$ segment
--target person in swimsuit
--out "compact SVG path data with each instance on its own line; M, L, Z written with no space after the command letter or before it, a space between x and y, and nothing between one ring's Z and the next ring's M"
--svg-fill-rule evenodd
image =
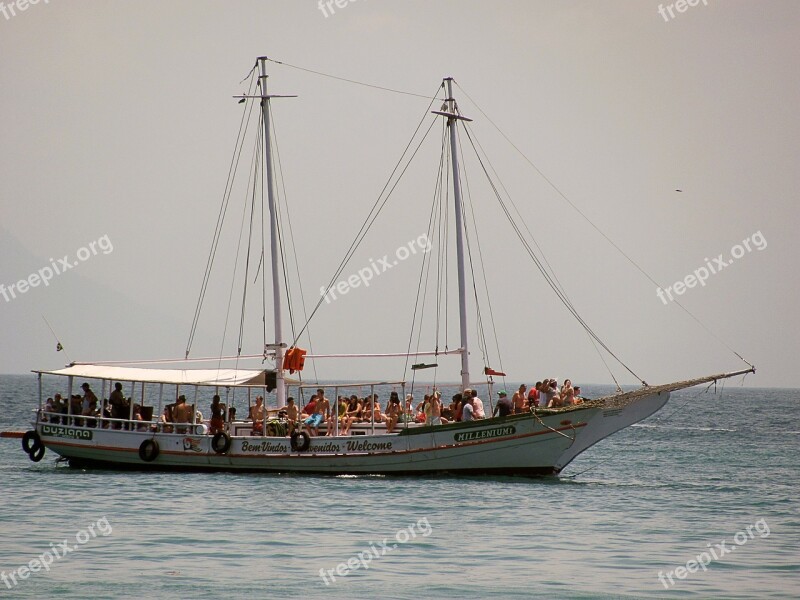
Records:
M435 391L429 400L425 407L425 425L440 425L443 423L442 416L442 409L441 394L439 391Z
M387 433L393 433L395 427L402 413L399 397L396 394L390 398L389 405L386 412L386 427Z
M211 418L209 424L209 433L213 435L223 430L224 428L224 405L220 403L220 395L214 395L210 408L211 410Z
M289 436L293 433L297 425L299 414L298 408L293 397L289 397L287 400L287 405L286 410L287 416L287 420L289 424Z
M319 436L319 427L330 415L330 401L323 395L322 390L318 390L318 395L313 414L306 419L305 418L304 424L309 435Z
M263 397L257 396L255 405L250 408L250 416L253 422L253 426L252 431L253 435L262 435L263 433L264 421L266 414L263 404Z

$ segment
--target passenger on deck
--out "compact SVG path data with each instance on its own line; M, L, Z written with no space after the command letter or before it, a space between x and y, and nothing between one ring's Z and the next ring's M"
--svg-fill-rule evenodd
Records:
M443 423L447 423L453 421L455 421L455 417L453 411L453 401L445 407L443 403L442 414Z
M117 382L114 389L109 396L109 400L108 401L111 407L111 417L114 419L123 419L127 418L127 403L122 392L122 384ZM115 429L120 429L121 424L117 422L111 426Z
M474 417L477 419L481 419L485 418L484 406L482 401L477 394L477 390L471 388L472 405L474 409Z
M286 409L287 419L289 426L288 434L291 435L296 427L298 422L299 414L298 408L293 397L289 397L287 400L287 405Z
M371 418L372 410L373 405L371 396L365 396L362 401L362 420L365 422L370 422Z
M235 421L236 417L236 408L232 406L228 409L228 422L232 423L233 422Z
M69 404L69 412L73 415L80 415L82 411L82 397L77 394L71 396ZM77 424L81 424L83 420L78 419L74 421Z
M430 400L430 395L424 394L422 402L418 403L412 414L413 422L420 423L425 423L425 409L427 405Z
M81 402L78 405L80 408L73 405L73 414L90 414L92 400L97 406L97 397L91 389L89 383L83 383L81 387L84 391L84 395ZM75 424L83 425L82 419L81 422ZM78 408L77 412L75 408Z
M319 427L330 415L330 401L323 395L322 390L318 390L318 395L313 414L306 419L305 418L304 424L309 435L319 436Z
M375 422L376 423L383 423L384 419L383 413L381 411L381 406L378 401L378 394L372 394L371 396L367 396L364 400L364 422L369 423Z
M67 412L67 407L66 403L62 398L61 394L57 393L54 396L52 412L58 414L58 413L63 414ZM62 422L60 417L56 416L50 418L51 422L57 423Z
M399 398L396 392L393 392L388 404L385 416L387 433L393 433L394 429L398 422L402 413L402 409Z
M135 426L138 431L147 431L147 426L143 423L144 419L141 410L141 406L138 404L134 404L133 416L133 420L139 422L143 422Z
M321 389L317 389L317 402L314 413L319 412L320 406L322 405L324 409L323 421L326 425L326 435L333 435L334 431L333 410L332 404L325 394L324 390L320 388ZM316 435L319 435L318 431Z
M42 421L49 421L52 423L61 423L61 416L57 416L61 411L61 395L56 394L57 401L55 398L48 398L47 402L44 406L44 411L52 414L42 415Z
M498 415L498 412L500 417L504 417L513 414L514 408L512 400L508 398L507 393L503 390L498 393L499 399L494 409L492 416Z
M575 386L574 389L574 397L573 404L579 404L581 403L586 399L582 397L581 390L580 386Z
M546 408L557 408L562 406L560 396L558 390L557 381L553 379L550 379L547 385L546 389L545 394L547 401Z
M400 420L404 423L412 423L414 420L414 397L410 394L406 394L406 399L405 406L403 409L403 416Z
M514 414L522 414L528 410L526 395L526 387L523 383L519 388L517 392L515 392L512 400L514 408Z
M348 401L347 409L343 418L343 429L340 435L349 435L353 423L360 422L362 417L362 405L357 395L351 395Z
M306 406L302 410L300 417L301 420L304 420L314 414L318 398L316 394L311 396L310 400Z
M339 396L336 400L336 421L338 424L338 431L340 436L341 434L347 419L347 408L350 403L350 401L347 396ZM328 430L328 435L334 435L336 432L332 425Z
M344 426L344 422L346 415L348 403L348 399L341 395L337 397L336 408L336 420L339 425L339 430L340 434ZM331 411L331 418L329 419L329 423L327 435L331 436L335 435L336 431L333 418L333 411Z
M398 397L398 395L396 391L392 391L388 400L387 401L386 407L384 411L384 414L388 414L389 410L394 399L394 398Z
M463 401L462 417L462 421L467 422L475 420L473 402L471 395L465 389L465 397Z
M250 417L253 422L252 433L254 435L263 435L264 421L266 415L266 411L263 405L264 398L260 395L256 397L256 404L250 408Z
M162 430L165 433L172 433L174 430L172 423L174 422L174 418L173 413L175 405L173 404L169 404L165 406L165 407L160 419Z
M40 412L40 420L44 422L50 421L51 419L55 422L57 422L55 417L50 417L49 413L55 412L53 408L53 398L49 397L46 402L44 406Z
M542 382L538 380L535 385L528 393L528 408L532 409L539 406L540 402L540 393Z
M462 393L458 393L453 396L453 404L450 406L454 406L453 411L455 421L462 421L463 415L463 409L464 403Z
M448 421L442 419L442 409L441 394L439 391L435 391L429 400L425 408L425 425L440 425Z
M571 406L575 403L574 400L574 390L569 379L568 378L562 388L561 397L563 406Z
M186 399L185 395L180 395L172 411L172 417L175 423L182 424L191 423L194 416L194 411L193 406L186 404ZM176 426L175 429L176 433L181 434L187 434L188 428L184 426Z
M81 414L83 416L96 416L98 411L97 409L98 399L95 397L89 398L88 400L84 397ZM88 427L96 427L96 420L92 419L85 420L85 425Z
M373 418L375 423L380 423L385 421L385 415L381 411L378 395L373 393L371 401L372 412Z
M225 411L225 405L221 403L220 395L214 394L210 408L211 416L209 423L209 434L213 435L223 430L225 425L224 417Z

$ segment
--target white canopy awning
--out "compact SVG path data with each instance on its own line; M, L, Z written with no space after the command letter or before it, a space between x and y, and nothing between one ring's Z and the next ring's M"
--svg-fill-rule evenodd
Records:
M274 370L232 369L163 369L128 367L88 364L80 364L53 371L33 371L45 374L120 381L128 381L185 385L224 386L266 386L268 375L274 374ZM286 383L295 384L299 382L285 378Z

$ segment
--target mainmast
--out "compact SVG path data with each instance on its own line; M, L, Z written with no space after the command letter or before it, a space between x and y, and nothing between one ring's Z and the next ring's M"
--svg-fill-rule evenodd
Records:
M470 386L468 341L466 295L466 286L464 260L464 241L462 203L458 160L456 132L456 124L458 120L472 121L467 118L457 114L457 106L452 93L452 77L444 78L447 95L443 111L432 111L435 113L446 117L450 140L450 152L451 156L455 212L457 263L459 306L461 349L461 373L462 391Z
M274 349L275 353L276 383L277 407L282 408L286 403L286 388L284 380L283 366L284 350L285 345L282 334L281 303L281 288L279 267L277 221L277 215L274 194L273 170L272 166L271 153L270 102L271 96L267 92L267 80L266 67L267 57L259 57L257 61L259 66L259 81L261 100L261 105L264 127L264 138L267 181L267 190L270 220L270 235L274 321L275 343L267 346Z

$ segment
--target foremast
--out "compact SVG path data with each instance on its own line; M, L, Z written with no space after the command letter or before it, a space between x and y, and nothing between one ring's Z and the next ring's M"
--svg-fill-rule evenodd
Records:
M283 368L284 350L285 344L282 333L281 302L281 296L282 290L280 280L278 245L277 216L275 199L271 150L270 103L271 96L267 92L267 78L266 69L267 57L259 57L257 60L259 68L259 83L261 99L261 106L264 128L264 145L267 179L267 191L270 221L270 244L272 275L274 329L275 343L267 346L265 353L268 348L274 349L276 378L276 394L277 406L280 408L286 405L286 389Z
M464 239L462 202L457 147L456 126L458 120L471 121L457 113L458 109L452 91L453 77L449 77L442 80L448 94L442 111L432 111L447 118L447 125L449 132L451 163L453 182L455 217L457 264L461 356L461 385L462 391L470 386L468 339L466 294L466 285L464 259Z

